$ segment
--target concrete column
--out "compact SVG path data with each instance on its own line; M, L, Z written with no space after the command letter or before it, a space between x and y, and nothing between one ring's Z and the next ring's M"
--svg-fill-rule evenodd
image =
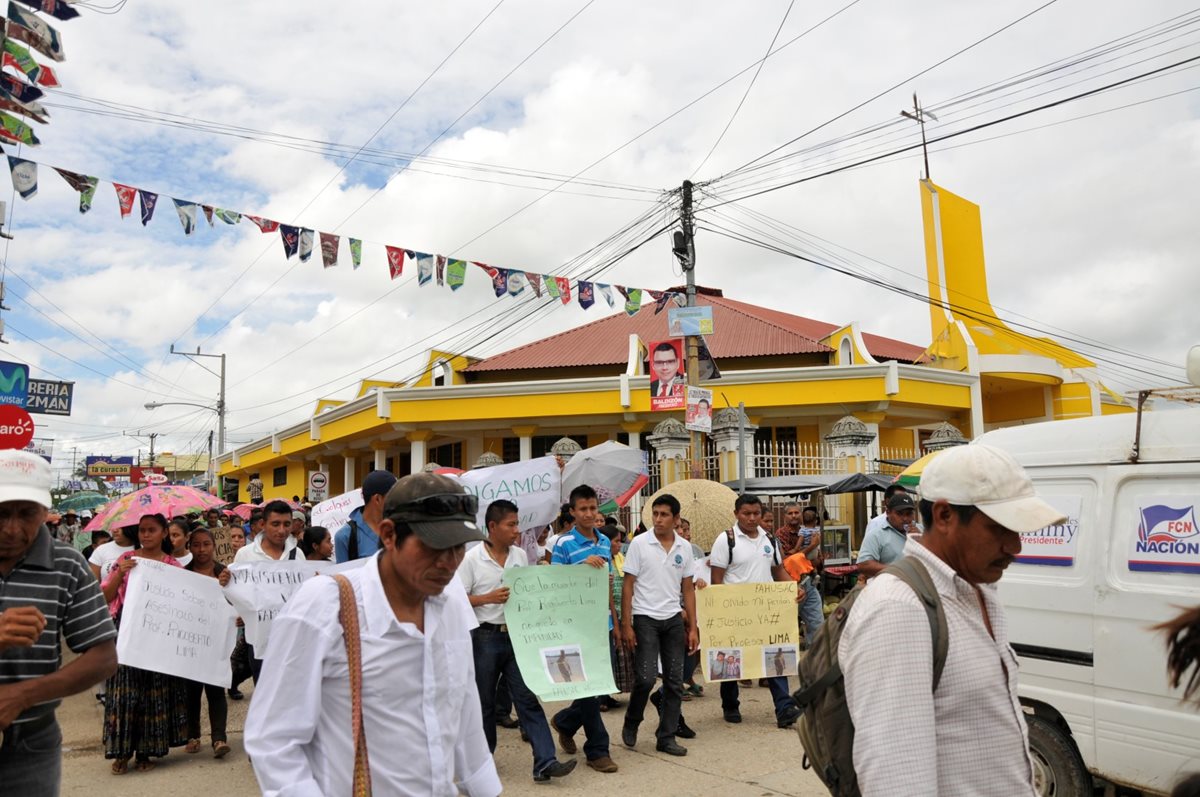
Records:
M382 470L386 469L387 449L386 447L375 447L374 452L373 470Z
M532 438L538 430L538 427L534 425L523 425L511 427L511 432L519 438L519 461L525 461L532 459Z
M688 478L688 459L690 436L682 422L674 418L670 418L659 423L648 438L654 450L659 467L660 480L660 488L682 479Z
M476 462L484 452L484 443L482 433L474 436L465 438L463 442L463 465L464 469L469 469L472 463Z
M739 424L740 418L738 409L726 407L718 410L714 414L710 437L719 456L720 470L720 481L725 482L739 479ZM754 433L759 428L757 424L751 423L748 416L744 428L744 446L746 457L746 478L755 477L754 460Z
M643 422L623 422L620 427L629 435L628 445L635 450L641 450L641 434L648 424ZM643 503L643 497L641 491L632 497L629 504L631 516L631 524L630 533L640 520Z
M410 459L412 473L420 473L423 467L427 464L428 442L433 438L434 434L432 430L418 430L405 435L411 444Z
M347 492L353 489L357 486L357 461L355 457L351 456L344 456L344 478L343 491Z

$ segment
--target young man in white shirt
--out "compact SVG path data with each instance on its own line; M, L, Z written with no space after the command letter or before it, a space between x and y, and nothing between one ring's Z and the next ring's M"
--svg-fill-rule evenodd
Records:
M762 502L756 495L745 494L738 497L735 502L736 525L732 528L734 545L730 545L727 534L718 536L713 542L710 557L712 584L767 583L774 581L793 581L782 565L782 556L774 539L759 527L762 514ZM765 678L774 702L777 726L783 728L792 726L802 713L789 693L787 677ZM741 723L739 688L737 681L722 681L720 687L725 722ZM798 601L803 599L805 591L799 590Z
M370 785L375 794L495 797L502 789L484 733L475 684L470 632L477 622L465 592L455 576L469 542L485 539L474 522L478 503L458 482L441 475L418 473L400 479L387 495L379 530L383 549L361 567L343 573L354 590L361 650L363 729L368 748ZM246 724L245 745L264 795L351 795L355 755L348 657L339 616L339 587L332 578L316 577L305 583L274 622L263 677L255 693Z
M505 676L520 723L531 744L534 758L533 775L534 782L543 782L569 774L577 765L577 760L557 761L554 743L546 717L538 700L525 684L517 663L505 619L505 607L510 591L502 584L505 569L528 566L527 553L517 545L521 535L517 505L507 500L499 500L490 504L485 515L489 539L467 551L457 573L478 621L478 628L471 632L477 685L485 734L489 750L494 753L496 745L496 696L501 675Z
M949 651L937 690L932 690L933 666L932 636L927 611L911 588L887 572L876 576L855 602L842 632L838 654L845 680L846 699L854 727L853 758L859 789L863 795L953 794L974 797L1032 797L1035 793L1025 717L1017 695L1018 663L1007 638L1007 622L994 585L1021 550L1021 534L1063 521L1062 514L1036 496L1031 480L1010 454L986 445L970 444L942 452L922 474L920 510L926 528L920 539L908 538L904 552L925 567L940 597L948 628ZM922 740L920 755L912 755L913 740Z
M281 500L273 500L263 508L263 529L252 542L239 549L234 558L235 565L256 562L304 559L291 532L292 511L289 505ZM256 686L260 680L263 660L256 656L253 645L247 645L250 658L252 678Z
M665 494L655 499L652 505L653 533L640 535L632 540L625 556L622 592L622 637L627 648L634 651L635 680L626 713L622 733L623 744L632 749L636 744L638 727L643 719L646 703L655 685L660 658L663 681L663 694L660 719L656 734L656 750L675 756L687 755L687 749L678 744L675 738L680 721L684 657L699 648L691 544L675 531L680 510L680 503L673 495Z

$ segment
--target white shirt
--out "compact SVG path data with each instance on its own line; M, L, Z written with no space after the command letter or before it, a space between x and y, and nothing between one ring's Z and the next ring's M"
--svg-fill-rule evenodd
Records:
M648 616L657 620L666 620L680 614L681 579L693 577L694 561L690 544L676 533L669 550L665 550L652 530L635 537L630 543L624 559L624 573L635 577L632 598L632 614Z
M188 553L180 555L174 555L174 558L179 562L180 566L185 567L192 561L193 556L190 550Z
M488 545L482 543L467 551L457 571L456 576L468 595L483 595L502 587L503 571L516 567L524 567L528 565L528 558L524 550L516 546L511 546L503 569L492 556ZM487 604L472 607L477 621L499 625L505 623L504 604Z
M360 628L363 681L363 717L374 794L401 797L496 797L502 786L485 738L475 680L470 630L476 622L462 585L453 579L441 595L425 599L424 634L412 624L398 622L382 589L377 555L360 567L343 573L354 587ZM351 794L354 756L348 666L339 617L338 587L332 578L318 576L303 584L273 624L270 644L246 721L244 742L263 793L269 797L319 797Z
M933 664L932 642L928 616L912 589L892 575L878 575L856 601L844 627L839 649L849 709L855 728L854 765L862 795L954 795L958 797L1018 797L1034 795L1026 722L1017 695L1018 661L1008 641L1007 621L994 585L980 585L978 592L919 542L910 539L904 552L925 564L942 599L949 630L949 652L938 690L931 695ZM995 638L987 632L979 600L983 599Z
M712 568L725 568L723 583L731 584L744 583L765 583L775 581L771 569L780 563L771 538L760 527L756 538L751 538L738 527L734 527L735 541L732 565L729 559L730 551L726 532L722 532L714 539L710 552L709 561Z
M284 542L284 553L278 560L265 552L261 546L264 536L261 532L253 542L247 544L237 551L233 563L244 563L260 561L278 561L287 559L293 549L297 547L296 539L289 533ZM303 553L297 550L295 559L304 559Z
M101 583L106 580L114 566L117 559L126 552L134 550L133 546L120 546L114 540L97 546L93 551L88 563L100 567L100 579Z

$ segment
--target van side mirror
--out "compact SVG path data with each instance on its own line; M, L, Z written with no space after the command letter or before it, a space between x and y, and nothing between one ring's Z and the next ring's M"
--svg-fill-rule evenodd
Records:
M1200 387L1200 344L1191 346L1186 359L1186 371L1189 383L1194 386Z

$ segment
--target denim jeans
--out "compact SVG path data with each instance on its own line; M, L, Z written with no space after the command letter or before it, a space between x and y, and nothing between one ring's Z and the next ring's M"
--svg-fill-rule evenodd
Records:
M599 698L595 696L577 699L554 716L553 721L559 730L568 735L573 735L582 727L586 736L583 748L587 760L591 761L609 756L609 737L601 715Z
M805 643L806 649L810 649L818 631L824 622L823 604L819 590L815 584L806 589L805 597L799 608L800 618L804 625Z
M513 702L507 676L501 671L496 689L494 709L496 720L511 718Z
M498 681L504 674L521 727L529 737L534 757L533 774L537 774L557 761L554 743L544 712L536 697L526 686L519 670L509 635L496 629L481 627L472 631L472 638L476 680L481 707L484 731L490 750L494 752L496 745L496 715L495 700Z
M58 797L61 783L62 761L61 743L63 735L57 722L52 716L48 722L34 722L31 728L19 725L9 727L4 733L3 742L0 746L0 781L3 785L2 793L30 797Z
M788 681L786 677L771 677L766 679L773 701L777 720L781 718L795 708L796 704L788 689ZM737 681L724 681L719 685L723 711L738 710L740 705L739 694L739 685Z
M663 681L663 700L656 738L659 743L673 741L679 723L682 697L683 663L686 652L686 635L682 614L665 620L659 620L643 615L634 615L632 623L637 642L634 654L634 667L635 679L625 717L625 726L636 729L642 722L647 701L656 684L658 665L661 657Z

